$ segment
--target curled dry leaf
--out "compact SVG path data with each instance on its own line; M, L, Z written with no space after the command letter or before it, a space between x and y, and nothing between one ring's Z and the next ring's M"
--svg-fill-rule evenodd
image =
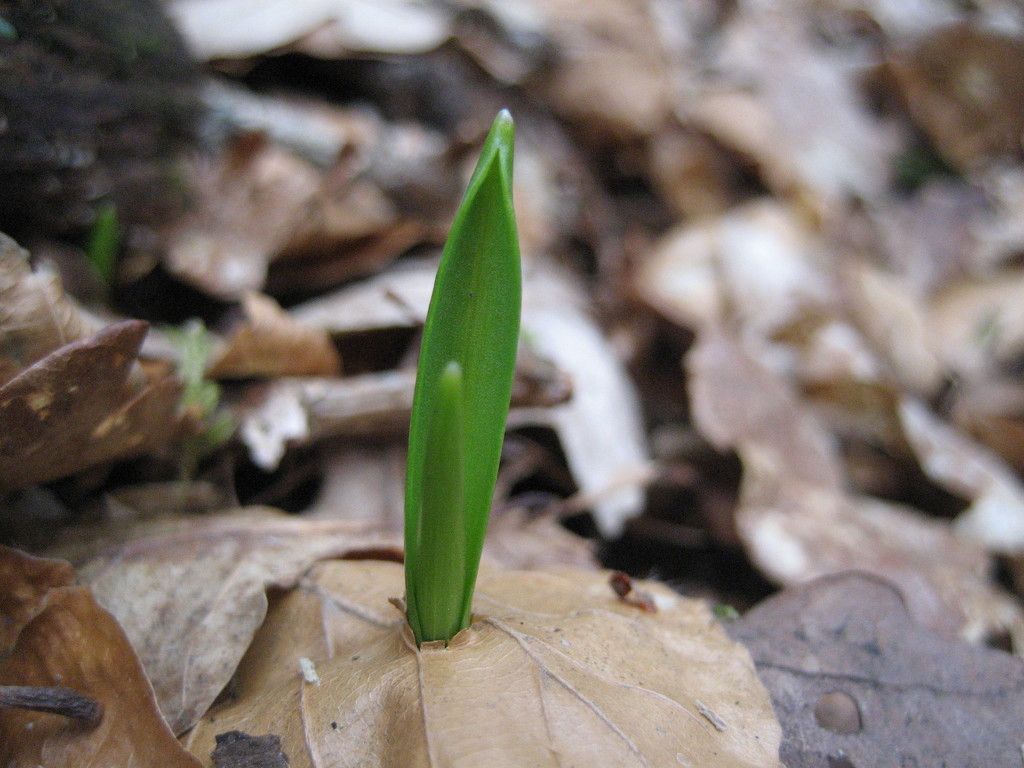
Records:
M958 534L948 525L905 507L845 492L837 454L828 434L785 384L760 361L755 350L708 329L687 358L694 418L701 431L718 449L735 448L744 466L740 505L736 512L737 528L755 564L770 577L787 585L837 571L857 569L877 574L901 587L914 618L933 629L979 641L987 633L1009 631L1020 636L1024 621L1019 606L989 581L990 561L982 545Z
M210 754L216 733L241 728L279 734L292 768L463 766L519 766L594 765L726 768L778 768L778 725L744 648L730 642L704 603L680 597L663 586L645 582L638 586L652 593L659 609L652 614L621 602L609 586L607 573L587 571L527 572L498 571L484 574L476 592L474 623L444 647L430 643L417 650L401 616L386 600L402 592L402 568L394 563L357 561L321 563L305 583L278 603L239 670L239 698L200 721L186 742L198 757ZM299 658L310 659L320 682L308 682L300 670Z
M290 376L334 376L340 372L340 360L337 352L326 333L296 321L271 298L251 291L244 296L243 303L246 319L231 332L226 344L209 366L208 376L220 378L236 378Z
M135 391L127 381L148 327L143 321L129 320L111 325L90 338L62 346L0 388L0 422L5 426L0 433L0 489L13 489L66 476L99 464L163 448L178 432L179 384L172 378L166 377Z
M161 716L141 664L116 620L98 605L87 588L68 586L73 576L68 564L37 559L0 547L0 569L5 577L0 583L0 626L17 628L11 644L2 648L4 662L0 667L0 685L67 687L100 703L103 714L99 724L91 728L60 715L0 708L0 762L11 768L76 768L87 765L112 765L135 768L195 768L199 764L177 742Z
M913 621L903 598L890 584L865 574L848 573L825 577L784 591L766 600L729 627L729 634L749 647L762 680L769 689L783 729L781 756L788 768L820 768L824 766L1010 766L1020 763L1024 721L1015 714L1024 710L1024 661L998 650L972 646L937 635Z
M85 338L99 330L100 323L63 292L59 276L45 267L33 271L29 263L28 253L9 237L0 233L0 387L28 367L65 344Z
M524 275L522 329L523 340L539 357L549 360L571 380L572 396L567 402L552 407L514 410L509 419L512 426L540 424L552 427L557 433L571 471L603 535L611 537L620 533L627 520L639 513L643 500L643 487L650 462L637 395L621 361L592 316L589 303L568 274L539 261Z
M255 464L268 471L276 468L289 445L301 445L317 439L373 433L396 432L406 425L411 407L415 377L414 372L398 370L336 379L278 379L263 392L254 394L259 400L241 414L240 436L248 448Z
M123 544L107 548L81 568L81 578L92 587L99 601L118 618L139 655L153 685L162 712L176 734L186 730L202 715L227 683L266 613L268 587L288 588L317 560L363 550L384 550L395 547L400 537L379 535L371 524L339 521L304 521L260 507L195 519L181 518L137 526Z

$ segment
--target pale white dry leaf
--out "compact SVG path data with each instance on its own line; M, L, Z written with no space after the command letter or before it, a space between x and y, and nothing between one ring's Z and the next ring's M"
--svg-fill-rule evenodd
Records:
M292 768L457 768L486 765L501 768L609 765L655 768L778 768L780 730L745 648L728 640L704 603L679 596L662 585L645 582L636 585L656 596L658 611L646 612L619 599L608 584L608 573L586 571L520 572L485 569L477 589L473 625L454 638L448 648L413 645L403 618L387 601L402 590L402 568L394 563L361 561L325 563L275 608L240 669L238 701L209 714L188 737L187 745L198 757L209 754L216 733L236 728L279 733ZM306 685L289 658L313 658L321 685ZM700 710L712 711L726 728L720 731Z
M314 299L292 308L291 314L298 321L336 335L387 328L412 328L422 326L432 291L437 266L435 262L416 261L403 264L319 298Z
M1024 487L1010 468L988 450L942 421L917 399L903 398L900 403L899 412L904 433L924 470L932 480L948 490L969 499L970 505L957 519L958 530L985 545L991 551L1014 556L1024 555Z
M168 10L182 32L193 54L199 59L245 58L271 52L286 47L319 56L334 58L353 52L369 52L402 54L421 53L435 48L446 40L449 35L447 14L440 7L417 0L239 0L175 0L168 4Z
M368 445L340 445L324 453L323 474L317 496L304 512L304 516L314 519L341 519L374 521L386 530L401 531L404 524L404 497L406 453L405 448L394 443Z
M693 330L729 318L739 323L745 333L767 337L796 322L809 313L820 314L823 307L828 306L832 292L827 274L819 262L819 248L795 207L764 198L733 209L717 219L677 227L667 234L641 266L635 279L636 290L645 301L669 319Z
M566 374L572 382L572 398L563 404L545 408L519 409L510 414L510 425L542 424L554 428L580 491L593 501L592 510L601 533L610 537L619 534L628 519L639 513L643 503L642 469L651 464L637 395L621 360L591 315L587 300L568 274L538 262L524 275L522 329L523 342Z
M250 457L254 464L266 472L272 472L277 468L289 445L303 443L310 437L309 416L301 401L302 382L284 382L277 380L270 384L263 394L258 405L244 409L240 414L238 434L244 445L248 448Z

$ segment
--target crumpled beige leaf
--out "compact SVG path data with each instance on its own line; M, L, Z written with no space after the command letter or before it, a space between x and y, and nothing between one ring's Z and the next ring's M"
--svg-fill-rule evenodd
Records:
M296 321L271 298L251 291L244 296L243 303L246 319L232 330L226 342L209 366L208 375L215 378L233 378L295 376L336 376L340 371L340 357L325 332Z
M91 728L62 716L12 709L0 709L0 761L8 768L79 768L83 766L114 765L125 768L196 768L197 762L178 744L158 711L152 689L134 652L116 620L96 603L88 588L70 586L74 574L65 562L37 559L0 546L0 571L5 577L0 583L0 626L16 630L1 647L0 685L37 686L63 686L98 702L104 710L99 724Z
M787 385L760 360L754 344L743 345L721 333L708 328L686 358L694 420L703 434L719 449L735 448L745 468L736 525L754 563L771 578L787 585L841 570L856 569L874 573L900 586L917 621L939 631L979 641L987 633L1008 630L1021 637L1024 620L1019 606L990 581L991 562L983 547L945 524L912 509L846 492L835 445L807 406L800 403Z
M379 551L397 547L399 537L378 534L372 524L340 521L307 521L261 507L198 518L180 518L140 525L130 531L131 539L106 548L82 567L79 576L92 587L99 602L117 617L140 657L153 686L160 707L175 734L184 731L200 717L226 685L266 612L268 587L288 588L317 560L364 550ZM124 539L129 531L117 532Z
M779 727L745 649L729 641L703 602L683 598L660 584L637 584L654 596L658 611L646 612L618 599L605 573L585 571L531 572L499 571L485 574L478 585L473 625L455 637L447 649L434 644L416 650L402 615L386 601L404 588L400 565L361 561L321 563L301 587L280 601L238 672L239 699L205 717L187 738L189 749L205 760L217 733L238 728L279 734L292 768L489 766L514 768L571 765L730 768L778 768ZM317 677L301 672L300 658Z
M28 253L13 240L0 232L0 386L31 365L65 344L90 336L101 328L101 323L82 308L69 296L64 293L60 279L56 272L43 268L33 271L29 263Z
M179 433L178 407L181 387L172 376L135 388L128 380L148 325L135 319L112 324L91 337L62 346L39 361L0 388L0 489L14 489L67 476L102 463L162 449Z

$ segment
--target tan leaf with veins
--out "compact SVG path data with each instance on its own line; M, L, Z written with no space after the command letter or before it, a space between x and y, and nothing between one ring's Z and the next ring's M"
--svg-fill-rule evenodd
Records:
M661 585L644 583L641 588L654 594L658 612L645 612L618 599L605 573L486 571L478 584L473 626L456 636L447 649L434 644L416 650L401 613L386 600L402 593L402 567L389 562L323 562L304 585L278 603L240 668L238 700L204 718L188 737L188 747L205 760L217 733L235 729L280 735L292 768L516 766L701 766L705 768L778 768L779 727L745 649L729 640L702 602L685 599ZM312 660L319 682L309 682L300 670L300 657Z
M156 706L152 689L137 658L116 620L96 603L88 589L61 584L72 576L69 568L54 561L43 561L0 547L0 570L8 577L0 583L0 627L12 618L6 610L15 602L32 611L34 617L18 629L17 639L0 666L0 685L35 686L58 686L69 688L98 702L104 710L99 724L92 728L61 715L0 708L0 763L7 768L80 768L84 766L117 766L121 768L196 768L197 762L176 742ZM26 586L40 583L40 574L51 574L50 589L26 600Z
M129 533L131 539L104 551L80 569L82 578L93 588L100 603L118 618L140 657L153 684L162 711L176 734L185 731L204 713L229 680L267 611L267 588L290 588L314 562L327 557L341 557L356 551L381 551L397 546L398 536L381 536L371 524L336 521L311 521L291 517L267 508L253 508L199 518L185 517L141 525Z

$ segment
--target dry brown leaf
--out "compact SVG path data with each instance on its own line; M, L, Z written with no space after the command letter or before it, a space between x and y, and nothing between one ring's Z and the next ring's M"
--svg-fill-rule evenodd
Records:
M110 326L90 338L62 346L0 388L0 488L13 489L66 476L101 463L164 448L178 432L179 384L168 376L135 392L127 381L148 325L142 321L128 320Z
M70 585L74 579L74 572L70 564L63 560L39 558L5 547L0 547L0 615L3 619L0 623L0 656L6 657L10 652L23 628L37 615L45 604L46 596L52 589Z
M735 448L744 466L740 505L736 513L737 528L755 564L771 578L787 585L837 571L856 569L872 572L900 586L917 621L934 629L977 641L990 632L1021 632L1024 622L1019 606L989 581L991 562L979 543L958 534L948 525L908 508L846 493L837 454L829 436L785 384L760 361L755 347L742 345L720 333L708 329L687 357L694 419L702 433L719 449Z
M864 574L848 573L827 577L789 589L761 603L729 628L729 633L748 647L769 690L784 733L781 755L788 768L820 768L827 766L941 766L964 768L975 766L1011 766L1020 762L1024 731L1024 720L1014 714L1024 710L1024 661L997 650L969 645L941 637L914 623L899 592L886 582Z
M890 57L889 66L911 115L919 127L927 133L937 148L949 162L965 172L999 155L1020 156L1020 139L1024 124L1024 48L1019 40L968 24L960 24L936 32L922 41L910 53Z
M1024 475L1024 386L1018 381L1009 377L994 376L978 380L965 382L958 392L951 413L952 423L998 455L1020 475Z
M139 655L154 688L161 710L176 734L188 729L206 710L227 683L266 612L268 587L290 588L302 573L320 558L343 556L356 550L381 550L397 547L399 537L381 535L371 524L336 521L311 521L295 518L262 507L199 518L181 518L141 525L130 531L131 539L100 553L80 569L81 578L92 587L100 603L118 618Z
M0 547L0 569L9 577L0 582L0 626L5 626L12 617L6 610L13 601L31 610L32 618L18 628L13 648L4 648L4 663L0 667L0 685L67 687L98 702L103 707L101 722L93 728L60 715L0 708L0 762L11 768L77 768L88 765L114 765L125 768L193 768L198 764L177 742L161 716L142 667L117 621L97 604L87 588L66 586L71 577L70 568L55 561L43 561ZM18 625L25 614L20 610L13 617ZM44 582L51 588L45 591L37 588ZM25 587L35 592L29 600Z
M65 344L85 338L99 330L101 323L85 311L70 297L63 292L60 279L57 273L45 268L33 271L29 263L28 253L6 235L0 234L0 387L28 367Z
M245 295L242 305L247 319L233 329L226 341L226 346L209 365L208 375L215 378L237 378L291 376L336 376L340 371L340 357L326 333L295 320L271 298L261 294L250 292Z
M933 392L941 381L944 373L935 350L922 296L917 296L895 275L878 270L863 262L850 262L841 267L841 284L847 307L854 321L876 353L887 363L889 375L906 390L924 395Z
M308 582L278 603L239 672L239 699L205 718L188 737L187 745L199 756L208 755L216 733L239 728L279 734L292 768L342 768L346 766L548 766L563 765L777 767L778 726L745 650L729 642L704 603L683 598L659 584L637 584L654 595L658 612L644 612L618 599L608 582L608 574L583 571L488 573L478 585L474 626L457 635L447 649L429 645L416 650L401 614L386 601L403 590L402 568L394 563L362 561L318 565ZM303 675L300 658L309 659Z
M320 186L320 175L310 164L268 141L260 134L249 133L235 137L225 153L215 160L197 161L192 173L194 196L188 214L181 217L163 234L166 264L171 271L218 297L235 298L263 287L269 263L286 245L301 222Z
M653 134L663 123L670 111L671 84L668 54L659 33L660 25L649 5L633 0L604 0L582 3L571 0L547 0L533 4L545 20L558 58L557 66L543 84L554 109L592 132L624 136Z

